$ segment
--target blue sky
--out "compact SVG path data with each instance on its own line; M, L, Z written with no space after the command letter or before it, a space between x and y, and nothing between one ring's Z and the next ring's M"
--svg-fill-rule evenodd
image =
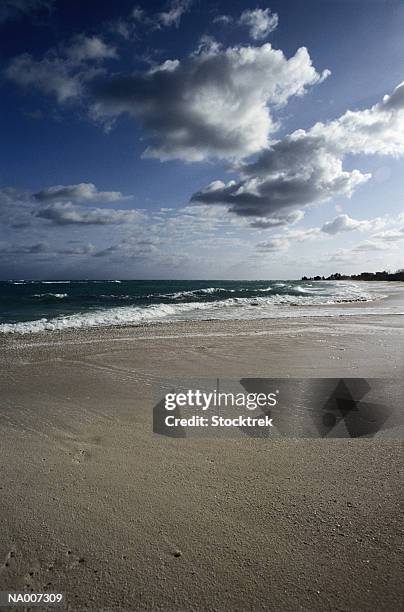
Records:
M2 121L0 160L0 277L10 278L296 278L304 274L403 268L404 222L403 167L404 149L404 38L404 4L398 0L286 0L269 2L178 0L163 2L72 2L53 0L5 0L0 8Z

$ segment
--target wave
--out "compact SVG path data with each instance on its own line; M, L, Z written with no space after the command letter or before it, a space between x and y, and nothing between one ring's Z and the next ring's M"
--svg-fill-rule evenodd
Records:
M274 295L273 296L250 298L233 298L212 302L186 302L174 304L160 304L145 306L129 306L115 307L68 315L23 322L0 324L0 333L18 333L23 334L47 331L59 331L67 329L78 329L111 326L139 325L153 323L186 320L219 319L252 319L283 316L287 316L285 309L278 309L283 306L321 306L341 303L364 302L369 300L371 296L331 297L306 298L306 296Z
M122 300L133 299L138 296L131 296L127 294L99 294L101 295L97 295L91 296L98 298L108 300Z
M194 297L206 295L211 295L224 292L231 293L237 292L235 289L230 289L222 287L210 287L206 288L200 288L192 290L182 291L170 293L166 293L158 294L158 297L172 299L180 299L186 297ZM156 297L154 293L145 297Z
M69 280L63 280L59 281L31 281L34 282L39 282L42 284L69 284L72 282Z
M66 293L42 293L40 294L33 294L33 297L38 298L53 298L62 299L68 297L68 294Z

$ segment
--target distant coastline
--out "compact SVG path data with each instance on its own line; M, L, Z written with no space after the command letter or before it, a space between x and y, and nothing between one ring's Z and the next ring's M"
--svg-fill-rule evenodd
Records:
M310 277L304 276L300 279L303 281L324 281L347 280L380 281L404 281L404 269L400 269L395 272L390 272L384 271L372 273L370 272L365 272L355 275L348 275L337 273L332 274L328 277L322 276L318 276Z

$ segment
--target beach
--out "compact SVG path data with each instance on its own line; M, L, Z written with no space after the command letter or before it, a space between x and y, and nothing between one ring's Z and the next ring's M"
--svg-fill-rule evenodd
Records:
M404 86L403 65L404 0L279 0L275 2L170 0L73 3L66 0L0 0L1 59L2 157L0 183L0 611L123 612L394 612L403 609L404 269Z
M332 439L172 438L152 433L152 417L156 388L177 379L303 378L377 378L401 381L404 368L404 309L404 289L393 296L395 314L367 314L362 305L350 304L350 315L260 319L244 321L190 321L144 326L123 326L23 334L4 334L0 339L1 430L0 589L64 592L68 610L372 610L398 610L402 602L401 568L402 552L399 547L402 452L400 436L359 439Z

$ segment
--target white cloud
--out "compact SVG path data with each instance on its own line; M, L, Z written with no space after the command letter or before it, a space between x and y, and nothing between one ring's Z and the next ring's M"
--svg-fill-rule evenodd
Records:
M227 25L233 22L233 18L231 16L227 15L218 15L213 19L213 23L219 23L217 24Z
M167 5L167 9L152 15L147 14L145 10L139 6L135 6L131 13L131 19L136 22L153 30L154 29L168 28L174 26L178 28L181 20L184 14L189 11L193 0L171 0Z
M239 21L239 25L244 25L248 27L251 38L257 41L265 39L271 32L275 30L278 25L278 17L277 13L271 13L271 9L260 9L258 8L254 10L245 10L241 15Z
M189 10L192 0L172 0L167 11L162 12L158 13L157 17L158 21L162 26L166 27L170 27L174 25L178 27L183 14Z
M128 199L132 196L124 196L121 192L115 191L99 191L93 183L78 183L80 184L68 185L58 185L45 188L33 195L38 201L43 202L65 201L67 200L77 202L116 202Z
M400 83L395 89L391 95L386 95L381 102L368 109L357 111L348 111L336 120L326 123L316 123L308 133L301 130L297 133L303 138L311 137L325 140L328 148L340 155L353 154L402 156L404 152L404 83Z
M342 232L353 231L353 230L366 231L383 227L385 225L386 221L380 218L378 218L371 220L357 220L350 217L346 214L340 214L330 222L326 222L321 228L322 232L332 235Z
M87 37L83 35L78 35L66 49L65 53L68 59L75 64L87 61L94 61L106 59L113 59L117 58L117 53L116 49L108 45L100 38L96 36Z
M23 54L15 58L6 71L6 76L20 86L26 88L32 87L38 89L49 95L55 95L59 103L64 102L69 99L79 97L82 93L82 80L79 74L71 72L65 62L56 57L52 58L47 58L37 61L33 59L31 55L27 54Z
M398 230L388 230L384 232L381 232L372 236L373 239L380 240L384 242L392 242L392 243L396 242L400 240L404 240L404 228L402 228Z
M281 51L273 49L269 43L259 47L237 47L222 49L215 45L206 46L182 61L165 62L149 71L128 76L106 79L95 91L97 102L93 106L93 116L102 119L111 119L125 112L141 121L155 142L145 150L145 156L154 157L164 160L177 158L187 161L201 161L210 157L227 158L243 158L268 146L268 137L277 127L271 115L271 107L278 107L286 103L290 97L303 95L307 88L321 81L327 74L320 75L313 66L306 48L301 48L288 60Z
M321 237L321 233L319 228L313 228L291 229L288 228L284 236L291 240L298 242L301 242L315 240Z
M389 246L385 244L374 241L368 240L365 241L355 246L352 250L353 253L357 253L371 251L384 251L390 248L389 247Z

